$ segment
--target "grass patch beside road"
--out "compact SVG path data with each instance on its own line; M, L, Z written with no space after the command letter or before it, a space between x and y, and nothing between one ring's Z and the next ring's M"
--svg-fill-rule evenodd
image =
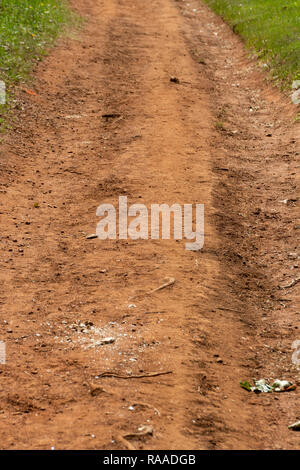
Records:
M15 84L28 78L33 67L42 57L46 53L48 48L53 44L59 33L65 26L74 22L78 22L78 19L69 7L67 2L63 0L0 0L0 80L4 81L9 95L10 86ZM9 103L5 105L0 105L0 111L3 116L9 107Z
M234 31L242 36L249 47L255 50L259 58L268 65L276 82L283 87L290 87L293 80L300 79L300 0L204 0L214 11L220 15L227 21Z

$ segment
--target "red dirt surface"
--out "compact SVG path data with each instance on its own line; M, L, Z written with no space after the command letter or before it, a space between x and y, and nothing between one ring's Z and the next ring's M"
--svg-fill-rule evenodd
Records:
M139 449L291 449L299 446L299 435L286 427L300 418L298 389L290 393L254 395L240 388L239 381L277 377L299 383L299 373L291 360L293 340L300 339L299 283L287 289L279 289L299 276L299 126L295 120L296 108L270 85L256 63L248 57L240 40L201 1L73 0L72 4L88 21L75 38L63 39L35 71L34 96L20 91L14 127L2 144L0 165L1 197L1 340L7 343L7 363L0 366L1 430L1 449L124 449L132 446ZM85 236L96 231L96 207L105 202L117 205L119 195L127 195L130 203L205 203L205 246L200 252L185 251L185 241L113 241L87 240ZM175 285L133 301L136 307L128 308L130 298L160 286L165 277L175 277ZM168 375L134 378L100 377L106 370L126 377L170 371ZM153 435L123 437L136 432L141 425L153 426ZM116 342L98 347L94 342L110 335ZM119 114L119 118L103 119L102 114ZM178 77L179 83L170 82L171 76Z

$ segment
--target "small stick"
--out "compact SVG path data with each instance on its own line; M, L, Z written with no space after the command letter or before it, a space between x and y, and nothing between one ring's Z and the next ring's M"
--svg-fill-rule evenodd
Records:
M288 284L284 286L279 286L279 289L285 289L290 288L297 284L299 281L300 283L300 277L299 277L295 279Z
M159 311L147 311L143 313L145 314L161 314L166 312L165 310L161 310Z
M157 376L170 374L173 372L171 371L166 371L153 373L138 375L128 375L128 376L112 372L108 371L102 373L97 377L110 377L123 379L142 378L154 377Z
M170 278L166 278L168 279L165 283L158 287L148 292L148 294L151 294L163 289L174 284L175 282L175 278L171 277L168 277Z
M149 295L161 290L165 288L174 284L175 282L175 278L172 277L168 277L166 282L160 286L154 289L144 293L140 294L138 294L130 298L130 300L134 300L136 298L143 296Z
M128 450L136 450L136 448L126 439L122 436L120 435L118 435L116 439L122 443Z

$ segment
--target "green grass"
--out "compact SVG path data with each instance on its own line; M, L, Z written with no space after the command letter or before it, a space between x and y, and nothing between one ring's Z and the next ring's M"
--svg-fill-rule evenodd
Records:
M63 0L0 0L0 79L6 82L8 88L12 85L24 80L28 79L33 66L40 60L47 50L54 42L62 28L74 21L77 21L74 13L72 13L67 3Z
M275 81L285 88L289 87L293 80L300 79L300 0L204 0L213 10L219 14L230 24L234 31L242 36L247 44L251 49L256 51L258 57L267 65L271 72Z

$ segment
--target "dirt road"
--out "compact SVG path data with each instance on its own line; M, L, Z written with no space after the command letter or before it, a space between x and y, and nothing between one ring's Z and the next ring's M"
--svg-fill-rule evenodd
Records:
M201 1L154 0L150 2L135 0L73 0L74 7L88 20L77 36L62 41L37 68L33 87L37 95L29 95L20 89L13 131L3 141L1 152L1 340L7 343L7 363L0 366L1 408L1 449L124 449L132 446L137 449L241 449L296 448L300 437L286 426L299 419L298 392L256 395L241 389L238 382L255 378L284 378L298 383L299 373L291 360L293 341L299 339L299 284L280 289L299 277L299 146L299 128L290 102L272 88L254 61L248 58L239 39ZM103 203L118 204L119 195L127 195L130 204L205 203L205 247L199 252L185 251L185 240L86 240L87 235L96 231L96 208ZM160 286L166 277L175 277L175 284L150 295L138 295ZM134 435L141 426L151 426L145 436ZM113 337L112 344L99 345L102 338ZM109 370L120 377L100 377ZM167 375L147 376L168 371ZM177 76L179 83L169 80Z

